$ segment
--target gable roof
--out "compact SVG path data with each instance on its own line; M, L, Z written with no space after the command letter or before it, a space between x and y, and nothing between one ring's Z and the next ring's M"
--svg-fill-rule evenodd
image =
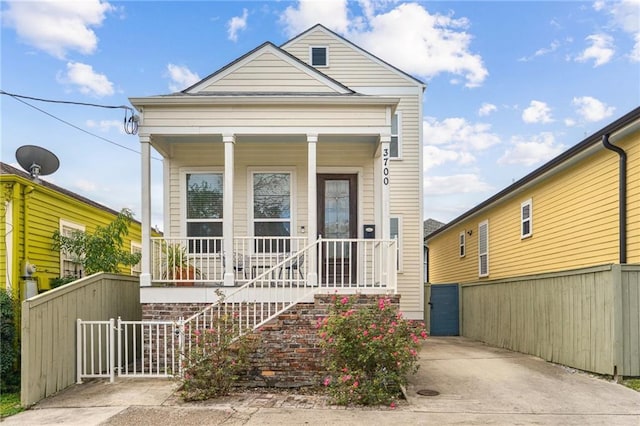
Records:
M311 80L314 80L330 89L335 94L350 95L356 93L336 80L326 75L314 68L270 42L266 42L211 74L200 81L178 93L175 95L185 95L202 93L202 90L212 85L255 60L265 53L269 53L273 55L285 64L305 75ZM204 91L209 94L216 93L211 91ZM245 95L252 92L241 92ZM269 95L275 94L270 91ZM290 94L292 92L282 92ZM255 95L259 92L253 92Z
M314 31L319 30L333 37L341 42L358 51L373 61L408 80L415 84L421 86L423 90L426 88L427 84L417 78L394 66L368 51L362 48L340 35L321 24L317 24L294 37L281 45L280 47L284 48L288 45Z
M424 238L425 238L437 230L445 225L445 223L436 220L431 218L424 220L423 227L424 225Z
M583 140L568 150L544 164L540 167L496 194L451 221L444 226L430 234L427 239L429 239L441 233L454 226L460 222L488 208L495 203L525 187L533 182L543 178L549 173L571 160L578 158L581 154L585 154L589 149L596 149L601 142L603 136L618 132L634 124L640 123L640 107L638 107ZM602 145L600 149L606 149Z
M39 184L54 191L65 195L86 204L111 214L118 215L118 212L112 209L87 198L66 189L43 180L40 178ZM5 175L14 175L32 181L32 176L24 171L16 168L0 161L0 174Z

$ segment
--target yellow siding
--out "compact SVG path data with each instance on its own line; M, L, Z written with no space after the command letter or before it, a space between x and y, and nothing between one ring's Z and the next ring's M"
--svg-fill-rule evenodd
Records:
M366 86L415 86L415 83L384 66L372 60L369 56L354 49L351 45L328 34L319 29L298 38L283 46L283 49L309 64L309 46L324 46L328 47L329 66L320 68L319 70L349 87Z
M46 187L12 175L2 175L2 182L12 181L14 185L13 196L14 211L13 224L14 231L10 237L13 250L14 261L11 268L10 279L15 292L23 292L22 269L25 258L37 267L36 276L40 290L50 289L50 280L60 276L60 253L52 248L52 236L55 231L60 229L60 219L85 226L87 233L93 233L98 225L105 226L115 220L115 215L104 210ZM140 223L133 223L129 229L129 235L125 237L123 249L128 250L132 241L141 242ZM6 264L6 253L3 249L0 263ZM122 268L121 273L130 274L130 267ZM6 275L2 279L5 285Z
M218 80L213 81L211 85L205 87L200 91L229 92L296 92L319 93L336 93L333 89L299 69L284 61L273 54L266 52L247 64L236 69Z
M510 198L504 199L497 204L435 237L429 241L430 253L430 280L434 283L457 282L472 282L478 280L477 226L482 220L489 219L489 279L495 279L571 269L594 265L618 262L618 156L613 152L602 149L571 167L544 180ZM638 219L640 200L640 186L638 182L640 157L639 143L625 143L629 156L629 250L628 263L640 262L640 223ZM528 198L532 199L532 237L520 239L520 204ZM458 235L462 229L473 230L473 238L468 238L467 256L461 259L458 255Z
M627 262L633 264L640 264L640 134L636 133L617 144L626 150L628 157L628 167L627 174L628 178L627 189L627 234L628 232L627 249L628 253Z

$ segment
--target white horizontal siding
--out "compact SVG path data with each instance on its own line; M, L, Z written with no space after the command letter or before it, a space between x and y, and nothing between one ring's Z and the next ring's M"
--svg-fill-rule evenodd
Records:
M224 77L201 89L202 92L277 92L292 93L298 92L315 93L336 93L333 89L306 73L277 57L273 53L266 52L247 64L240 67Z

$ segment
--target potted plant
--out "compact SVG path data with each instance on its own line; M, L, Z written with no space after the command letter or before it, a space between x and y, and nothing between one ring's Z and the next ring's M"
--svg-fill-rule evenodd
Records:
M194 264L190 263L188 253L185 247L178 243L174 244L165 244L163 247L163 278L170 280L176 280L176 286L194 286L194 281L193 280L201 277L201 272Z

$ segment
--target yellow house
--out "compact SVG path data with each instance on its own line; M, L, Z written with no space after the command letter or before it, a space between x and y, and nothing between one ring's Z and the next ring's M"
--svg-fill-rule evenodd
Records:
M72 192L43 180L35 181L28 173L4 163L0 163L0 185L2 196L0 232L3 236L3 242L0 246L0 273L2 281L2 288L11 291L16 300L21 300L51 288L51 281L57 278L72 276L81 278L84 274L80 264L74 259L52 248L52 234L57 230L64 235L76 230L92 233L97 226L106 226L114 220L118 212ZM133 222L129 228L129 233L125 238L124 247L130 247L132 252L139 252L141 248L141 231L139 222ZM122 273L139 275L139 265L120 269Z
M452 313L438 307L442 291L449 292L452 298L459 297L460 312L452 315L459 318L460 334L590 370L609 374L633 371L637 376L640 372L638 329L640 310L640 116L640 108L636 108L487 200L463 214L426 238L429 248L429 279L431 286L432 328L440 327L442 318ZM624 334L635 339L622 342L632 346L628 353L602 354L604 345L618 341ZM629 355L629 359L623 362L623 355ZM566 349L573 341L574 349Z

